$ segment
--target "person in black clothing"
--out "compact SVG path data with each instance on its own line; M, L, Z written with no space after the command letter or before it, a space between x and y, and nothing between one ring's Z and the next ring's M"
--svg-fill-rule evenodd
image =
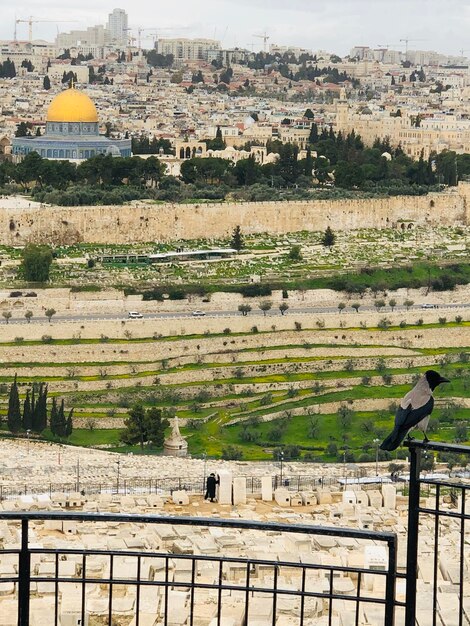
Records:
M217 479L214 473L212 473L207 477L205 500L210 499L211 502L214 502L214 500L216 493L216 485L220 483L218 477Z

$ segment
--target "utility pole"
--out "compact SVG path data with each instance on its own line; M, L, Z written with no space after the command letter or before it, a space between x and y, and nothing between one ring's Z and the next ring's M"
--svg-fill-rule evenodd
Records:
M118 458L116 462L117 470L117 479L116 483L117 489L117 494L119 494L119 490L120 472L120 459Z
M378 456L379 446L380 440L377 438L373 440L374 445L375 443L376 451L376 455L375 466L376 476L378 476Z

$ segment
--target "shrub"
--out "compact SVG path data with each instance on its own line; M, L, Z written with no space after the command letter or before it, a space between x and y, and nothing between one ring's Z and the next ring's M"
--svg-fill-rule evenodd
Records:
M400 328L404 328L408 325L407 324L405 320L401 320L399 324Z
M421 318L416 321L416 325L421 326L424 324L424 320Z
M223 330L223 334L225 335L229 335L232 332L230 328L226 328Z
M41 337L41 341L46 344L49 344L53 342L53 340L52 336L46 334Z
M241 449L239 447L231 445L229 445L222 449L222 459L227 460L240 460L243 458L243 454Z
M377 324L378 328L382 329L386 329L390 327L391 325L391 321L387 318L381 318Z
M252 297L269 296L272 294L272 290L270 286L265 284L256 283L242 286L239 291L243 297Z
M462 324L463 319L464 318L460 315L457 315L455 318L456 323L460 324L461 322Z
M257 326L256 325L252 327L251 328L251 332L256 334L257 332L258 334L259 330Z
M444 325L447 323L447 318L445 317L439 317L438 320L439 324Z
M295 323L294 321L294 326L296 331L301 331L302 329L302 325L301 323L296 321Z
M22 337L15 337L14 339L15 343L22 343L24 342L24 338Z

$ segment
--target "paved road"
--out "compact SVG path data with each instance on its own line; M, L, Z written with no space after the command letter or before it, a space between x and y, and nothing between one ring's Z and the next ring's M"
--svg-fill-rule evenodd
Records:
M60 322L78 322L124 320L131 322L136 321L127 317L127 312L107 314L98 313L67 315L53 315L51 327ZM327 313L338 313L338 307L306 307L304 308L291 308L285 314L286 316L299 315L319 315ZM144 314L144 320L173 319L199 319L192 315L192 310L177 313L173 312L149 313ZM437 312L448 312L460 309L470 308L470 303L461 303L457 304L441 305L436 309L423 309L420 304L409 308L410 311L419 312L430 310ZM238 317L242 314L236 309L220 311L212 311L205 309L205 318L222 318ZM391 309L387 306L377 311L376 306L360 306L359 312L373 312L385 316L391 313ZM13 317L9 320L9 324L16 324L20 325L29 323L22 317ZM282 314L276 306L266 313L266 317L278 317ZM31 324L49 324L45 317L32 317ZM253 304L253 310L247 317L262 313L257 306ZM405 306L395 306L394 312L407 311ZM351 307L347 307L344 312L355 312Z

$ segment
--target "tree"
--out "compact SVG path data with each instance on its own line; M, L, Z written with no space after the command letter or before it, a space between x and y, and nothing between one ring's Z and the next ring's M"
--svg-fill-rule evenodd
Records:
M165 430L169 425L169 420L163 416L162 410L153 406L147 412L146 419L147 417L148 442L153 444L157 448L162 448L164 443L165 434Z
M50 324L53 316L56 312L56 310L52 308L48 308L50 309L46 309L45 314L49 321Z
M55 396L52 401L49 424L51 432L54 436L59 436L60 425L59 424L59 411L57 405L57 401Z
M281 315L284 315L287 310L289 309L289 305L285 302L283 302L279 305L279 309L281 313Z
M29 311L26 311L24 315L27 320L28 323L30 323L31 319L33 316L33 315L32 311L28 310Z
M141 403L136 403L129 412L129 416L125 421L126 430L122 433L121 438L125 443L130 444L139 443L142 451L144 447L144 443L147 439L147 426L146 415L144 407Z
M260 310L263 311L264 316L266 316L266 314L272 307L272 302L270 301L263 301L258 304Z
M18 432L21 428L22 424L21 415L19 396L18 390L17 379L16 374L14 380L10 388L7 417L7 422L9 430L14 433Z
M291 247L291 248L288 255L290 261L297 262L302 260L301 247L300 245L295 245Z
M389 300L389 303L388 303L393 313L394 308L396 307L397 303L396 299L393 298Z
M406 299L403 303L403 304L406 308L407 312L414 304L414 301L409 299Z
M243 316L247 316L250 311L251 313L252 308L251 305L247 304L242 304L238 306L238 311L242 313Z
M32 430L32 410L30 396L30 392L28 388L24 402L23 409L22 426L25 431Z
M383 299L379 299L374 301L374 305L378 312L381 308L385 307L385 302Z
M342 312L346 307L346 304L344 302L340 302L339 304L338 302L338 309L341 314Z
M329 225L322 236L321 241L322 245L331 249L331 247L335 244L336 240L336 236L334 232L332 230L330 226Z
M73 413L73 409L71 409L67 418L65 428L65 437L67 438L71 436L73 429L73 418L72 420Z
M51 83L48 75L47 74L44 76L43 83L43 89L46 90L50 90L51 86Z
M20 268L23 273L25 280L33 282L45 282L49 280L49 274L52 261L52 252L48 246L42 245L28 244L24 249L22 253L22 260Z
M12 315L13 314L9 311L4 311L3 310L2 315L5 319L5 320L8 325L10 318L11 320Z
M355 302L351 304L351 306L356 312L357 314L361 305L360 304L360 303Z
M37 389L38 395L36 402L32 398L32 428L35 432L40 433L47 427L47 403L48 387L44 383L40 383Z
M241 228L238 224L233 231L231 240L230 244L232 248L238 251L245 247L244 240L241 230Z

